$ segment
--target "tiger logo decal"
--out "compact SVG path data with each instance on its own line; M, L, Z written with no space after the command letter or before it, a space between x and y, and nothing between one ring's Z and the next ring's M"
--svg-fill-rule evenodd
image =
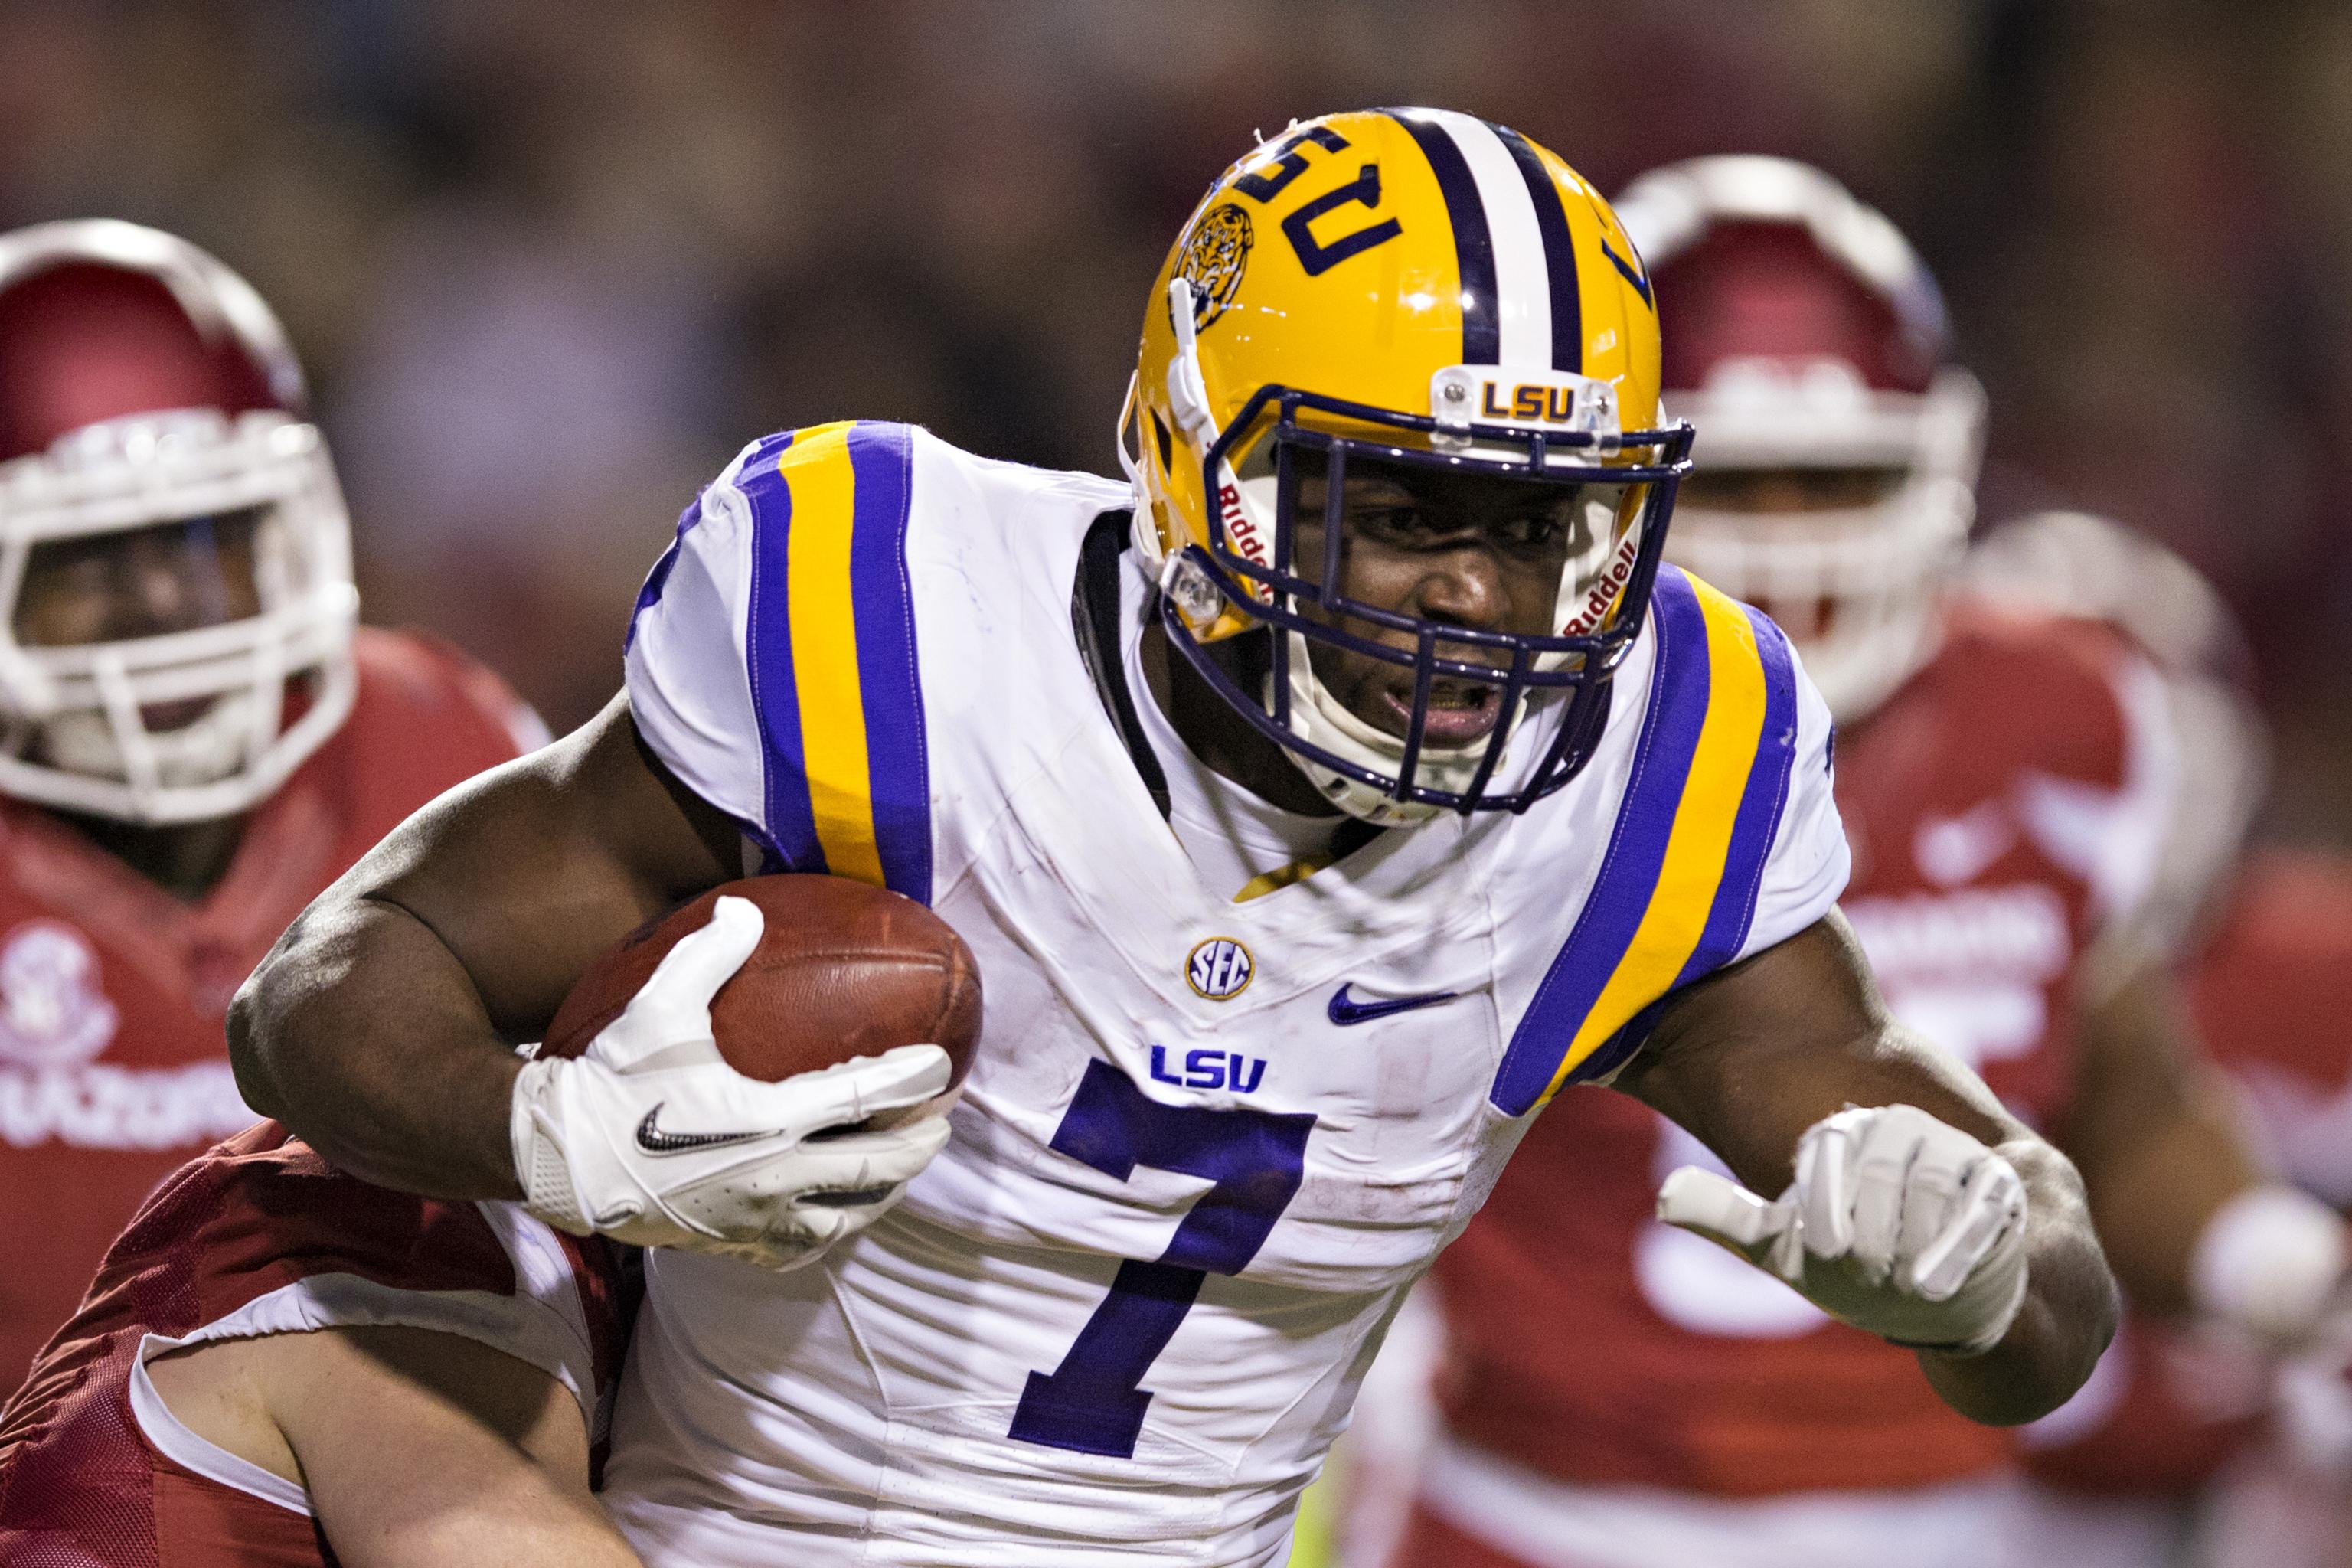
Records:
M1179 274L1191 286L1195 331L1204 330L1226 310L1238 290L1254 239L1250 216L1237 205L1227 202L1202 214L1186 243Z

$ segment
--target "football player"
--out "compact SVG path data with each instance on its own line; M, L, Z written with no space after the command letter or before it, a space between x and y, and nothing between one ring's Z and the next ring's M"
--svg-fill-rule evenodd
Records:
M355 629L347 520L325 447L305 411L304 376L273 313L250 287L209 255L171 236L121 222L50 223L0 236L0 1394L15 1389L43 1341L69 1315L107 1246L145 1194L179 1164L251 1121L226 1059L221 1021L236 987L293 915L407 813L469 773L514 756L533 721L493 677L441 646L413 637Z
M441 1197L516 1197L558 1227L653 1244L604 1495L649 1563L854 1562L1267 1564L1404 1291L1476 1208L1539 1106L1568 1087L1606 1078L1689 1127L1739 1176L1683 1182L1677 1209L1868 1331L1906 1342L1942 1396L1979 1419L2024 1420L2069 1394L2108 1337L2112 1290L2069 1165L1948 1058L1891 1023L1834 904L1848 860L1831 794L1828 712L1772 623L1659 559L1687 437L1658 416L1657 321L1649 275L1607 204L1550 152L1470 115L1409 110L1338 114L1293 127L1225 171L1190 220L1150 295L1123 444L1132 485L983 460L908 426L850 421L754 441L688 509L638 599L621 697L582 731L432 807L296 923L235 1010L240 1082L341 1167ZM693 1017L519 1068L500 1040L536 1030L604 944L749 865L866 879L930 904L971 944L990 991L986 1031L951 1118L815 1136L942 1087L944 1054L917 1046L805 1082L749 1083L727 1068ZM721 900L706 951L731 965L758 942L756 910Z
M636 1561L589 1493L591 1432L624 1343L623 1281L610 1244L560 1236L509 1204L445 1204L374 1188L338 1173L274 1123L259 1122L181 1168L150 1198L110 1251L79 1311L47 1347L0 1418L0 1562L124 1568L429 1568L467 1561L542 1568L633 1568Z
M2352 1388L2346 1376L2352 1302L2341 1289L2328 1306L2334 1320L2298 1344L2280 1348L2134 1316L2084 1390L2055 1415L2026 1429L2027 1544L2002 1560L2017 1568L2127 1568L2181 1556L2201 1563L2340 1568L2352 1531ZM2315 852L2264 850L2248 859L2188 976L2199 1036L2291 1181L2340 1210L2352 1204L2352 1171L2342 1125L2352 1078L2352 864Z
M2344 1127L2352 1089L2352 859L2317 851L2265 850L2250 858L2195 969L2194 1010L2211 1054L2243 1096L2291 1180L2340 1211L2352 1210L2352 1144ZM2340 1568L2352 1536L2352 1292L2338 1291L2330 1322L2284 1368L2274 1383L2266 1441L2236 1445L2237 1460L2202 1497L2195 1529L2204 1557L2219 1568ZM2130 1418L2149 1405L2191 1415L2184 1425L2208 1437L2233 1436L2201 1390L2168 1366L2164 1383L2146 1377L2123 1394L2100 1426L2063 1449L2032 1457L2043 1497L2079 1506L2084 1490L2138 1492L2200 1479L2197 1468ZM2097 1467L2087 1478L2077 1466L2087 1458Z
M2263 794L2268 743L2246 688L2252 663L2241 632L2217 595L2189 565L2147 539L2087 513L2043 512L2005 521L1972 547L1962 567L1965 591L2104 620L2126 630L2166 678L2183 771L2178 813L2147 912L2155 928L2195 946L2185 984L2199 1042L2288 1181L2340 1211L2352 1200L2352 1178L2330 1110L2352 1079L2343 990L2352 972L2352 871L2327 855L2264 850L2238 864L2246 828ZM2352 1388L2344 1379L2346 1293L2341 1286L2311 1331L2262 1341L2221 1326L2130 1315L2092 1381L2063 1408L2024 1430L2028 1515L2011 1564L2098 1568L2169 1560L2195 1527L2198 1561L2293 1568L2340 1563L2347 1514L2338 1444L2352 1432Z
M2233 852L2252 790L2188 773L2178 723L2188 695L2114 626L2035 609L2024 591L1947 595L1969 525L1984 399L1974 380L1946 362L1945 323L1934 283L1895 226L1816 170L1777 159L1727 156L1674 165L1637 181L1622 204L1667 310L1664 381L1705 454L1682 495L1670 555L1767 607L1787 627L1841 726L1837 793L1855 857L1843 906L1895 1012L1976 1066L2020 1120L2053 1133L2080 1163L2117 1277L2153 1311L2200 1311L2274 1337L2306 1331L2343 1267L2342 1226L2323 1206L2266 1179L2193 1065L2166 964L2179 918ZM1449 1340L1441 1382L1446 1423L1398 1562L1424 1565L1984 1563L2015 1516L2014 1436L1955 1418L1896 1354L1682 1228L1652 1198L1653 1175L1709 1156L1682 1128L1622 1097L1564 1100L1533 1128L1489 1205L1434 1273Z

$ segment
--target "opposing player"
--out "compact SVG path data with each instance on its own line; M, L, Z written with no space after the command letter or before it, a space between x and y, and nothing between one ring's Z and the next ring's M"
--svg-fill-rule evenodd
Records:
M2251 1323L2315 1310L2341 1265L2340 1226L2318 1206L2267 1182L2194 1070L2164 964L2179 911L2231 853L2249 795L2215 785L2186 799L2173 684L2112 626L1948 592L1968 526L1983 400L1973 380L1948 363L1936 288L1894 226L1816 171L1774 159L1721 157L1665 168L1635 184L1622 209L1669 304L1664 382L1702 444L1670 552L1768 606L1790 632L1841 725L1837 797L1856 849L1845 909L1896 1014L1970 1060L2022 1121L2051 1131L2079 1161L2119 1279L2155 1311L2202 1310ZM1487 1207L1435 1271L1450 1341L1441 1385L1447 1423L1399 1562L1422 1565L1980 1563L1996 1560L2015 1498L2013 1436L1954 1418L1905 1360L1698 1237L1654 1218L1654 1177L1708 1153L1673 1122L1619 1098L1561 1102L1532 1130ZM2211 854L2168 854L2190 812L2225 828Z
M1659 560L1687 435L1658 422L1655 301L1639 256L1605 203L1549 152L1468 115L1417 110L1335 115L1295 127L1225 172L1189 223L1150 295L1126 429L1131 487L978 459L902 426L844 423L756 441L689 508L638 601L623 697L581 733L430 808L303 917L242 995L232 1024L241 1082L341 1166L441 1196L514 1196L561 1226L657 1243L616 1415L606 1500L652 1563L863 1562L1269 1563L1402 1293L1477 1206L1538 1107L1569 1086L1607 1078L1695 1130L1746 1183L1685 1189L1691 1208L1859 1325L1908 1343L1943 1396L1979 1419L2023 1420L2071 1391L2108 1335L2112 1289L2066 1163L1943 1055L1890 1023L1834 906L1848 860L1830 793L1828 714L1770 622ZM972 946L988 987L988 1026L941 1152L912 1130L806 1142L801 1084L755 1085L643 1036L519 1071L499 1040L538 1028L598 947L677 900L735 876L757 862L878 881L930 903ZM865 1068L870 1105L921 1098L944 1080L940 1054L913 1047Z
M2352 1522L2352 1389L2345 1370L2352 1351L2352 1291L2339 1288L2317 1332L2257 1337L2132 1319L2086 1388L2053 1416L2027 1429L2028 1542L2002 1560L2015 1568L2123 1568L2173 1560L2273 1568L2340 1568ZM2287 1179L2338 1210L2352 1205L2352 1173L2340 1125L2352 1081L2352 1037L2343 1024L2352 999L2352 864L2321 853L2266 849L2248 858L2187 976L2200 1042L2272 1148Z
M2252 662L2242 634L2217 594L2187 563L2147 539L2089 514L2049 511L2003 521L1971 549L1962 569L1965 589L2122 627L2164 676L2182 763L2181 797L2147 924L2187 937L2186 995L2209 1068L2223 1076L2286 1180L2340 1212L2352 1198L2352 1181L2326 1108L2352 1079L2352 1037L2340 1023L2352 950L2352 870L2327 856L2266 849L2241 861L2244 835L2263 795L2269 745L2248 688ZM2131 1312L2095 1377L2066 1406L2024 1431L2027 1516L2011 1568L2126 1568L2189 1552L2200 1562L2292 1568L2338 1563L2351 1511L2337 1467L2352 1454L2352 1386L2342 1376L2352 1291L2340 1285L2318 1321L2299 1312L2255 1335L2240 1323L2175 1322ZM2269 1293L2262 1258L2216 1250L2203 1260L2218 1279L2207 1293L2232 1285L2256 1300Z
M2340 1212L2352 1210L2352 1146L2343 1135L2346 1109L2352 1100L2352 862L2338 853L2272 849L2251 856L2196 966L2192 999L2210 1052L2242 1092L2291 1180ZM2338 1290L2332 1321L2282 1366L2271 1385L2271 1421L2258 1441L2212 1444L2219 1422L2207 1389L2171 1368L2158 1388L2132 1387L2102 1427L2061 1450L2033 1456L2043 1494L2078 1504L2092 1487L2112 1496L2117 1477L2143 1494L2163 1481L2198 1479L2197 1469L2126 1422L2127 1415L2154 1403L2201 1417L2190 1429L2234 1459L2200 1498L2195 1521L2198 1548L2218 1568L2339 1568L2352 1533L2352 1290ZM2059 1467L2088 1459L2098 1467L2091 1476Z
M71 1313L108 1244L158 1180L217 1140L252 1122L226 1060L221 1018L236 986L294 914L407 813L469 773L511 757L533 721L488 673L415 637L355 630L347 520L324 445L304 411L304 377L274 316L249 287L212 257L170 236L125 223L51 223L0 236L0 1395L15 1388L41 1342Z
M259 1122L182 1168L150 1199L110 1252L79 1311L47 1347L0 1418L0 1562L97 1568L429 1568L459 1561L541 1568L633 1568L635 1559L589 1493L590 1443L601 1395L610 1388L625 1335L622 1279L610 1244L560 1236L509 1204L444 1204L374 1188L336 1172L274 1123Z

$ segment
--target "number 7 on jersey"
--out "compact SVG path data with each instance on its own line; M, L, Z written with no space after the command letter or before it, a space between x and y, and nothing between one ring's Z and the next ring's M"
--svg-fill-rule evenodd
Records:
M1194 1175L1214 1184L1195 1203L1158 1260L1122 1260L1110 1289L1054 1373L1031 1372L1010 1428L1013 1438L1066 1449L1119 1458L1131 1458L1151 1395L1140 1382L1190 1310L1208 1272L1236 1275L1250 1262L1302 1184L1305 1147L1317 1120L1310 1114L1171 1105L1150 1099L1114 1067L1090 1060L1050 1147L1116 1179L1126 1180L1138 1164Z

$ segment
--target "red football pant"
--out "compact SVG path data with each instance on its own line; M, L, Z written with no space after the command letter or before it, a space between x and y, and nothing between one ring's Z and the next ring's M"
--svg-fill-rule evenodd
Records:
M1486 1542L1465 1532L1431 1510L1425 1503L1416 1502L1400 1542L1386 1568L1533 1568L1530 1564Z

